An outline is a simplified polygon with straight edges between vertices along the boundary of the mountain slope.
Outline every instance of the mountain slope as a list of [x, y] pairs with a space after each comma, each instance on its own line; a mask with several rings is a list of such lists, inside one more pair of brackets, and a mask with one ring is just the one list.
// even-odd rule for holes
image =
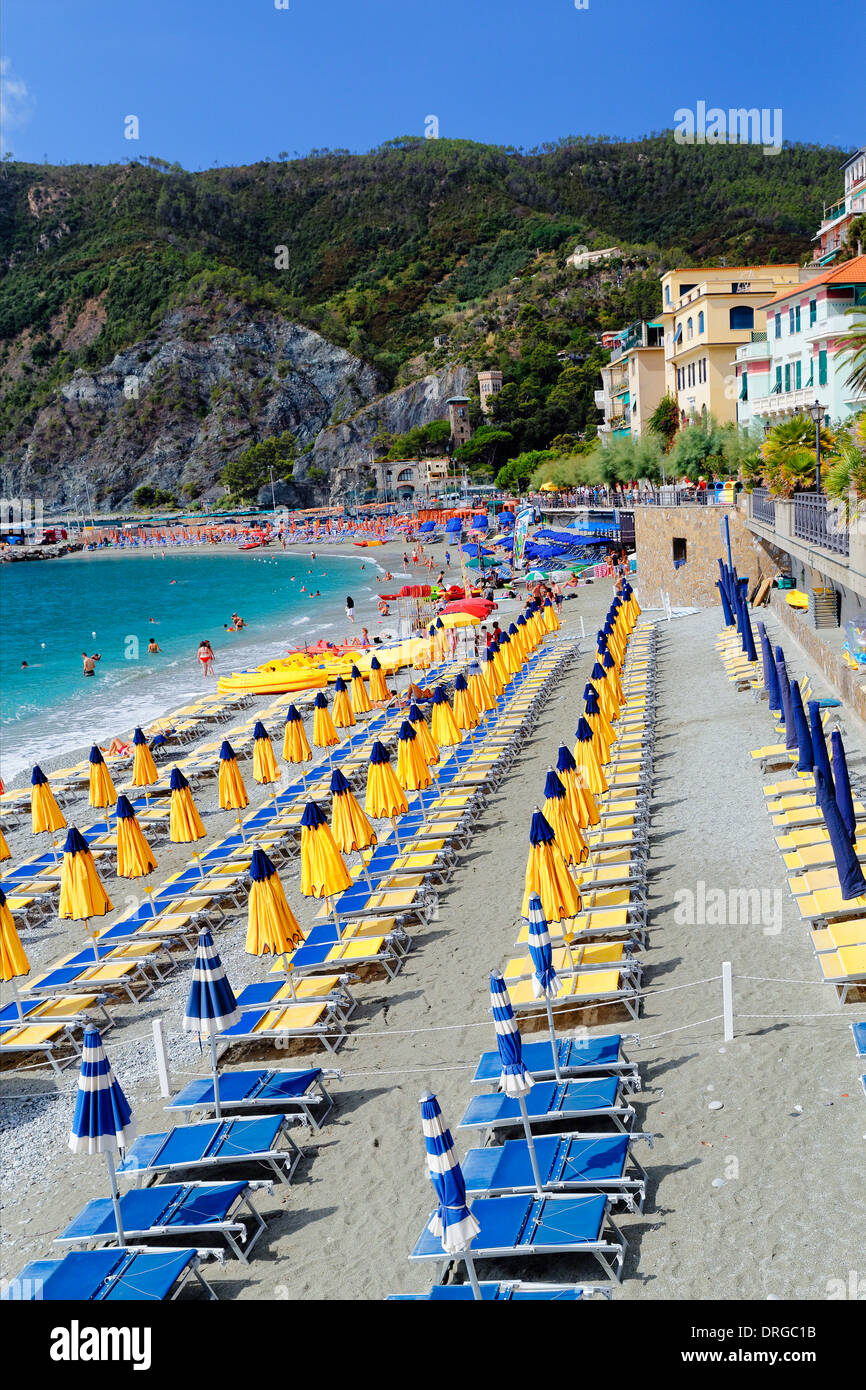
[[[301, 443], [333, 417], [324, 408], [308, 411], [303, 390], [291, 404], [273, 371], [280, 345], [305, 325], [367, 366], [345, 366], [358, 384], [356, 409], [382, 389], [439, 370], [522, 354], [525, 343], [509, 326], [509, 312], [530, 280], [559, 297], [566, 340], [579, 327], [594, 332], [637, 274], [652, 280], [666, 263], [724, 257], [739, 263], [804, 257], [824, 202], [838, 196], [841, 150], [794, 146], [771, 158], [750, 146], [680, 146], [664, 134], [633, 142], [575, 138], [528, 153], [458, 141], [401, 139], [363, 156], [328, 151], [305, 159], [191, 173], [154, 159], [125, 166], [31, 166], [7, 163], [0, 167], [0, 441], [6, 476], [18, 482], [39, 464], [49, 491], [53, 472], [88, 463], [114, 500], [132, 475], [189, 482], [186, 451], [193, 450], [192, 481], [214, 481], [223, 462], [267, 429], [272, 418], [304, 414]], [[224, 366], [220, 342], [213, 343], [213, 362], [200, 363], [206, 391], [187, 383], [164, 449], [137, 445], [108, 419], [71, 420], [68, 386], [76, 371], [94, 374], [131, 350], [165, 353], [174, 337], [204, 345], [238, 314], [266, 339], [263, 362], [248, 384], [259, 393], [247, 415], [251, 430], [231, 432], [222, 416], [211, 422], [210, 388]], [[628, 259], [608, 281], [555, 279], [564, 251], [576, 241], [622, 245]], [[117, 444], [122, 466], [114, 473], [105, 461]], [[445, 333], [449, 348], [433, 352], [432, 338]], [[161, 416], [165, 393], [150, 405]]]

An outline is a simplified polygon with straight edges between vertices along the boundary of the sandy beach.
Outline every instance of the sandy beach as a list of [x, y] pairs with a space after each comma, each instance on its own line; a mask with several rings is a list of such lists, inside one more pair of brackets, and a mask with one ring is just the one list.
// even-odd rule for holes
[[[866, 1228], [856, 1156], [866, 1124], [849, 1024], [866, 1006], [837, 1007], [833, 990], [821, 983], [808, 934], [790, 897], [750, 749], [769, 740], [768, 708], [731, 687], [714, 646], [721, 614], [711, 609], [664, 625], [660, 629], [656, 774], [650, 834], [649, 927], [641, 1021], [614, 1014], [590, 1032], [640, 1034], [625, 1047], [643, 1073], [635, 1129], [655, 1136], [635, 1151], [650, 1176], [645, 1212], [616, 1218], [629, 1246], [618, 1300], [828, 1298], [831, 1285], [862, 1265]], [[478, 1055], [496, 1044], [489, 1012], [488, 975], [510, 955], [518, 930], [530, 815], [561, 741], [572, 745], [594, 652], [584, 650], [543, 710], [531, 737], [481, 815], [471, 845], [443, 890], [437, 919], [418, 936], [396, 981], [368, 980], [352, 986], [360, 1005], [337, 1060], [317, 1052], [316, 1064], [341, 1068], [342, 1079], [329, 1083], [337, 1105], [320, 1135], [295, 1130], [305, 1155], [293, 1182], [256, 1199], [269, 1225], [248, 1266], [232, 1260], [208, 1270], [220, 1298], [370, 1300], [429, 1287], [432, 1272], [407, 1258], [434, 1204], [420, 1130], [418, 1097], [434, 1089], [453, 1129], [467, 1106]], [[71, 1067], [58, 1085], [46, 1070], [3, 1073], [2, 1275], [9, 1278], [25, 1261], [50, 1254], [54, 1237], [88, 1199], [108, 1193], [103, 1160], [73, 1156], [66, 1146], [77, 1075]], [[147, 1001], [117, 1004], [105, 1047], [143, 1133], [167, 1127], [149, 1039], [153, 1018], [164, 1018], [174, 1088], [208, 1068], [195, 1040], [179, 1032], [191, 967], [184, 962]], [[681, 923], [677, 904], [703, 887], [772, 889], [768, 919], [753, 925]], [[265, 977], [266, 964], [243, 953], [246, 913], [243, 908], [217, 933], [216, 943], [234, 989]], [[82, 942], [81, 925], [54, 919], [22, 935], [34, 971]], [[602, 580], [563, 605], [563, 631], [594, 633], [608, 606], [613, 586]], [[230, 830], [234, 813], [217, 811], [214, 781], [195, 794], [210, 835]], [[733, 964], [735, 1040], [722, 1042], [721, 962]], [[298, 858], [280, 873], [302, 927], [313, 915], [298, 889]], [[157, 883], [188, 861], [188, 846], [157, 845]], [[845, 714], [846, 745], [853, 771], [864, 768], [864, 732]], [[575, 1260], [545, 1261], [544, 1278], [575, 1277]], [[138, 887], [110, 878], [117, 908], [125, 912]], [[9, 835], [14, 863], [33, 847], [26, 828]], [[793, 675], [810, 665], [787, 634], [783, 639]], [[69, 822], [94, 818], [83, 796], [66, 812]], [[254, 806], [263, 799], [246, 760], [241, 765]], [[398, 546], [375, 552], [383, 566], [403, 553]], [[580, 1275], [598, 1283], [598, 1266], [584, 1263]], [[507, 1278], [528, 1273], [509, 1261]], [[295, 1065], [284, 1054], [273, 1053], [276, 1065]]]

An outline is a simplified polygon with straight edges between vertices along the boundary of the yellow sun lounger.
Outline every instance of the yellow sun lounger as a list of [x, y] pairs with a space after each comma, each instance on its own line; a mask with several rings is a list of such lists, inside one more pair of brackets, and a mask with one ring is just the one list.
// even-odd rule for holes
[[[835, 861], [829, 836], [826, 840], [810, 845], [799, 846], [784, 853], [783, 858], [787, 872], [804, 873], [827, 866], [834, 865]], [[866, 839], [858, 847], [855, 843], [854, 850], [861, 862], [866, 863]]]
[[866, 944], [839, 948], [836, 952], [830, 952], [818, 956], [824, 980], [834, 985], [837, 992], [837, 999], [840, 1006], [846, 1003], [850, 992], [854, 990], [866, 990]]
[[[574, 942], [570, 951], [565, 947], [558, 947], [552, 952], [553, 966], [558, 975], [563, 975], [601, 969], [609, 970], [611, 965], [621, 966], [626, 960], [625, 952], [627, 943], [623, 941], [609, 942]], [[521, 955], [508, 960], [502, 975], [508, 983], [531, 979], [534, 974], [534, 966], [530, 955]]]
[[[821, 845], [829, 845], [829, 834], [822, 819], [821, 823], [789, 831], [785, 834], [775, 837], [777, 847], [780, 851], [785, 852], [808, 846]], [[862, 821], [855, 824], [855, 831], [858, 840], [866, 844], [866, 822]]]
[[271, 1040], [280, 1046], [291, 1040], [316, 1039], [330, 1052], [336, 1052], [348, 1035], [345, 1022], [330, 1001], [318, 1001], [305, 1005], [290, 1005], [273, 1008], [265, 1007], [259, 1010], [244, 1010], [238, 1023], [216, 1035], [218, 1042], [231, 1046], [240, 1042]]
[[[640, 1008], [640, 995], [639, 988], [632, 977], [617, 968], [609, 971], [588, 972], [560, 977], [558, 992], [555, 999], [551, 1001], [553, 1009], [578, 1006], [601, 1006], [607, 1004], [622, 1004], [633, 1019], [637, 1020]], [[541, 1006], [534, 994], [531, 981], [517, 981], [508, 988], [513, 1009], [517, 1013], [531, 1011], [537, 1013]]]
[[789, 878], [788, 883], [802, 919], [824, 924], [831, 918], [844, 918], [861, 914], [866, 908], [866, 895], [851, 899], [843, 899], [835, 868], [815, 870], [805, 874]]
[[842, 922], [834, 922], [823, 928], [816, 929], [810, 933], [813, 948], [818, 955], [851, 946], [866, 945], [866, 918], [862, 917]]

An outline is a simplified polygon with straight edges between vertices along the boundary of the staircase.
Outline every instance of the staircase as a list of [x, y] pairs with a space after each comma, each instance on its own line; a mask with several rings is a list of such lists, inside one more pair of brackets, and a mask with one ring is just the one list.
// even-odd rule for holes
[[836, 594], [831, 587], [826, 589], [813, 589], [809, 595], [809, 615], [812, 627], [816, 629], [834, 627], [838, 626]]

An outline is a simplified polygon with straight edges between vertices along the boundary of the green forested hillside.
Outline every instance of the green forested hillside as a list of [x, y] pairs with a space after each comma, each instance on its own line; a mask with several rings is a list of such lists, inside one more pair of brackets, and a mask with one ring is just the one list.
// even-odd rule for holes
[[[841, 149], [792, 146], [770, 159], [751, 146], [681, 146], [668, 134], [628, 143], [577, 137], [529, 153], [463, 141], [401, 139], [362, 156], [338, 151], [248, 166], [192, 173], [154, 158], [122, 166], [53, 167], [4, 163], [0, 170], [0, 430], [6, 448], [23, 438], [41, 406], [76, 367], [99, 368], [120, 349], [144, 338], [173, 305], [210, 299], [270, 309], [313, 328], [377, 367], [391, 383], [405, 381], [438, 360], [431, 347], [434, 334], [447, 334], [449, 357], [519, 360], [512, 371], [552, 388], [557, 374], [542, 348], [593, 350], [588, 336], [605, 315], [651, 313], [658, 270], [679, 260], [750, 262], [800, 259], [806, 254], [824, 202], [839, 196]], [[562, 270], [562, 256], [576, 242], [622, 245], [627, 256], [614, 277], [580, 277]], [[531, 309], [550, 320], [539, 293], [558, 296], [553, 333], [513, 319]], [[522, 432], [521, 445], [533, 448], [548, 428], [544, 421]], [[523, 360], [527, 344], [536, 365]]]

